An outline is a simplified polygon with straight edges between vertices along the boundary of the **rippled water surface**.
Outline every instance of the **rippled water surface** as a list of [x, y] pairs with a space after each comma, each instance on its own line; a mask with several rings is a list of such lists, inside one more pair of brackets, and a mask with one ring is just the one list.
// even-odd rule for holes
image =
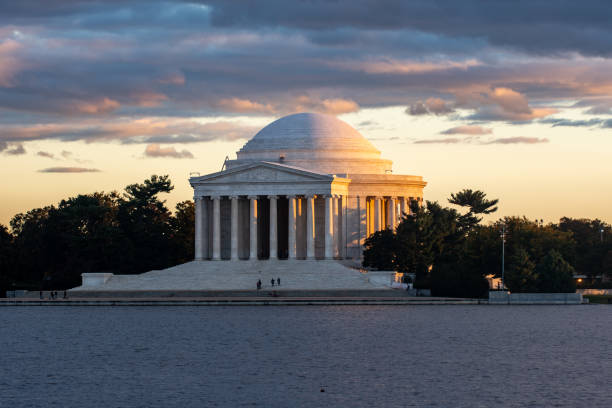
[[518, 406], [612, 407], [612, 307], [605, 305], [577, 306], [378, 306], [280, 307], [0, 307], [0, 407], [50, 406], [67, 407], [232, 407], [249, 406], [272, 407], [401, 407], [410, 406], [465, 407]]

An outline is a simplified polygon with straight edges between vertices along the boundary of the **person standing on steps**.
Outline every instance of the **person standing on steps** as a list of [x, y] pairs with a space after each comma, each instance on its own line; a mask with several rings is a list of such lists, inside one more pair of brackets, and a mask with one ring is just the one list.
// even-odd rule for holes
[[274, 287], [275, 283], [275, 281], [272, 277], [271, 282], [271, 286]]
[[277, 279], [277, 286], [280, 286], [280, 283], [281, 281], [279, 276]]
[[261, 280], [259, 279], [258, 278], [257, 285], [257, 290], [260, 290], [262, 286]]

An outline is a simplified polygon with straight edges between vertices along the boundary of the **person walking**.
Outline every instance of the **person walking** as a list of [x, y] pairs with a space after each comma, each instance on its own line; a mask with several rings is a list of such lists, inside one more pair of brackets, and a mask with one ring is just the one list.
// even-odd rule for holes
[[277, 286], [280, 286], [280, 283], [281, 281], [279, 276], [277, 279]]
[[274, 287], [275, 283], [275, 281], [272, 277], [271, 282], [271, 286]]
[[262, 283], [260, 279], [258, 279], [257, 284], [257, 290], [260, 290], [262, 286]]

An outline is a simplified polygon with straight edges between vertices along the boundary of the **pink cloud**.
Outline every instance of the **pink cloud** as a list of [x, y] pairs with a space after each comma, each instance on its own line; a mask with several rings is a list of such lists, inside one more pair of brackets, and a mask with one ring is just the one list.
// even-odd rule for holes
[[158, 144], [151, 144], [145, 147], [145, 156], [149, 157], [158, 158], [162, 157], [179, 158], [194, 158], [193, 154], [185, 149], [181, 151], [177, 151], [174, 147], [169, 147], [163, 148]]
[[480, 126], [468, 125], [463, 126], [459, 126], [448, 129], [439, 133], [443, 134], [447, 134], [449, 135], [454, 134], [477, 135], [483, 135], [492, 133], [492, 129], [486, 128]]
[[16, 54], [23, 47], [20, 43], [11, 39], [0, 41], [0, 87], [12, 87], [16, 85], [15, 78], [16, 74], [22, 69], [24, 68], [24, 63], [18, 58]]
[[74, 104], [74, 108], [78, 113], [94, 114], [107, 113], [115, 110], [119, 108], [120, 103], [107, 97], [104, 97], [99, 99], [90, 101], [81, 101]]

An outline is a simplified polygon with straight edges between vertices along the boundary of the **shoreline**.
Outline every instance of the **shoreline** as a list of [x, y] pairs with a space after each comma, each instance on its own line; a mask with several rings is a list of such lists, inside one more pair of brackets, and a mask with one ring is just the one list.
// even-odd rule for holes
[[526, 302], [506, 304], [502, 304], [491, 302], [487, 299], [436, 298], [418, 297], [290, 297], [227, 297], [165, 298], [75, 298], [48, 300], [21, 298], [0, 298], [0, 307], [11, 307], [40, 306], [44, 307], [71, 306], [315, 306], [338, 305], [453, 305], [489, 305], [493, 306], [534, 305], [577, 305], [577, 303], [568, 303], [556, 301], [542, 302]]

